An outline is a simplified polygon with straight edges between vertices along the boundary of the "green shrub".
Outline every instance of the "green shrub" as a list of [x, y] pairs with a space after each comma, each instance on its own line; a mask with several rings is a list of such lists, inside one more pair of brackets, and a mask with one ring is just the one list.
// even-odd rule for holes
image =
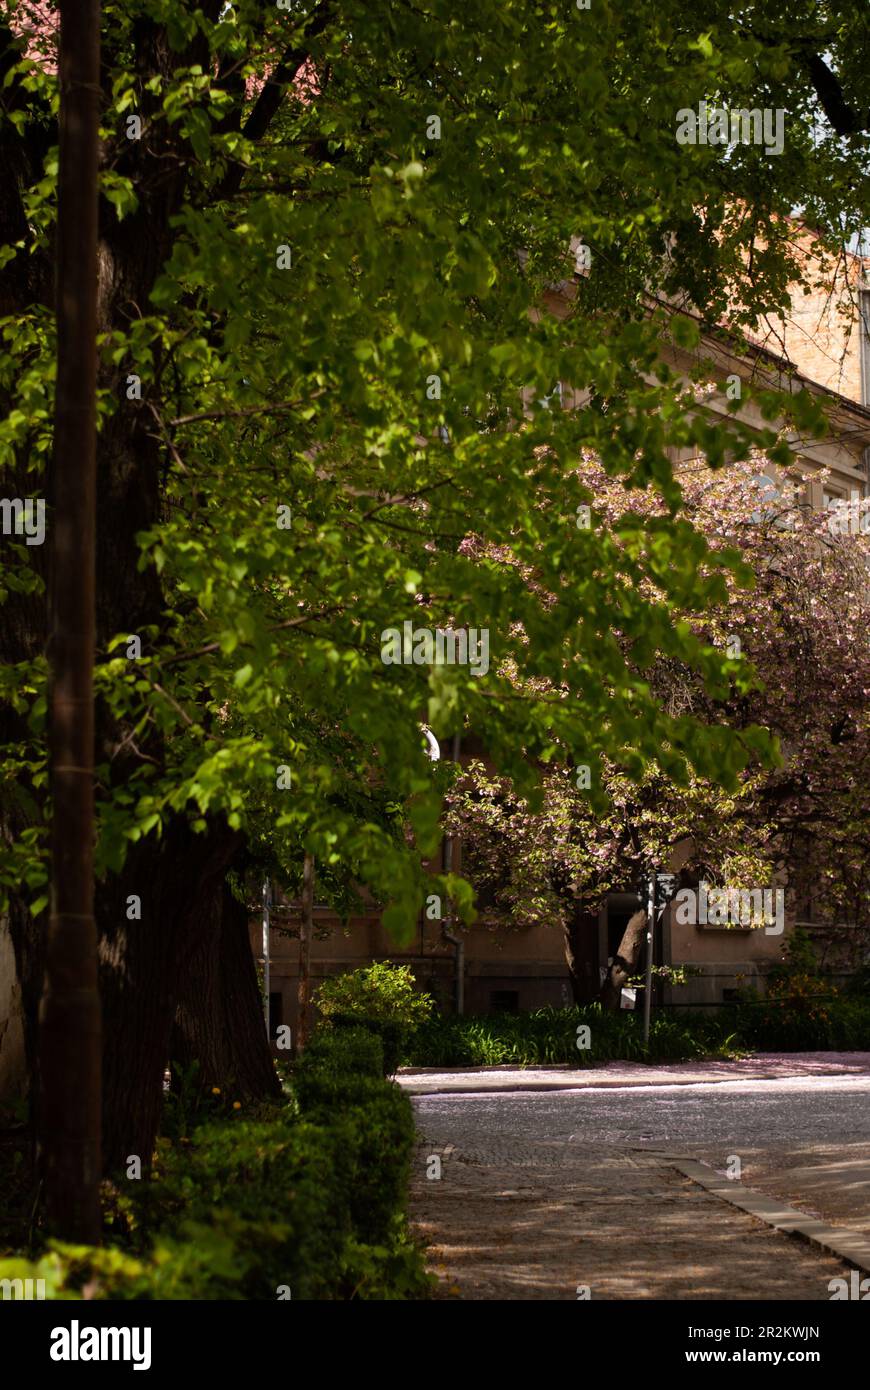
[[[136, 1300], [274, 1300], [285, 1287], [293, 1299], [398, 1299], [427, 1297], [433, 1283], [407, 1230], [406, 1201], [414, 1128], [411, 1104], [397, 1086], [382, 1080], [382, 1042], [370, 1032], [321, 1028], [315, 1032], [294, 1074], [295, 1101], [260, 1106], [253, 1118], [223, 1114], [173, 1138], [160, 1139], [151, 1179], [106, 1188], [107, 1212], [124, 1242], [96, 1248], [54, 1244], [37, 1264], [21, 1260], [1, 1262], [2, 1278], [45, 1278], [48, 1297]], [[189, 1129], [187, 1109], [177, 1130]]]
[[335, 1029], [363, 1027], [379, 1036], [383, 1044], [384, 1076], [393, 1075], [403, 1053], [416, 1030], [430, 1018], [433, 1008], [432, 997], [417, 991], [415, 978], [409, 967], [382, 962], [324, 980], [315, 993], [315, 1001], [324, 1022]]
[[381, 1078], [383, 1074], [383, 1045], [379, 1035], [364, 1027], [358, 1025], [337, 1030], [320, 1026], [316, 1028], [305, 1048], [296, 1069], [297, 1074], [313, 1071], [329, 1070], [347, 1077], [362, 1076]]
[[381, 1093], [384, 1079], [339, 1073], [327, 1068], [300, 1068], [294, 1073], [293, 1088], [301, 1112], [306, 1115], [317, 1116], [317, 1123], [328, 1123], [341, 1112], [351, 1107], [373, 1103]]
[[306, 1048], [293, 1077], [293, 1087], [303, 1118], [316, 1124], [331, 1125], [341, 1152], [341, 1175], [355, 1231], [366, 1241], [376, 1244], [387, 1242], [395, 1215], [404, 1213], [415, 1129], [410, 1101], [398, 1088], [380, 1078], [381, 1043], [377, 1037], [360, 1029], [337, 1030], [320, 1024]]
[[754, 991], [746, 991], [733, 1012], [733, 1025], [745, 1046], [759, 1051], [870, 1050], [870, 999], [836, 997], [831, 991], [831, 987], [813, 979], [808, 987], [803, 977], [794, 977], [760, 998]]
[[870, 1000], [870, 964], [865, 964], [858, 968], [849, 978], [845, 987], [845, 993], [850, 997]]
[[[641, 1014], [627, 1011], [609, 1012], [596, 1005], [558, 1009], [549, 1007], [526, 1013], [464, 1018], [435, 1017], [418, 1030], [404, 1050], [403, 1061], [412, 1066], [480, 1066], [504, 1064], [535, 1065], [569, 1064], [578, 1067], [595, 1066], [607, 1061], [679, 1061], [711, 1055], [729, 1055], [734, 1050], [724, 1020], [677, 1016], [663, 1011], [653, 1014], [649, 1045], [643, 1045]], [[578, 1027], [589, 1026], [591, 1047], [578, 1050]]]
[[381, 1246], [387, 1245], [397, 1217], [405, 1220], [411, 1156], [415, 1137], [412, 1106], [407, 1096], [397, 1087], [391, 1086], [376, 1096], [368, 1095], [366, 1101], [343, 1112], [336, 1126], [336, 1138], [342, 1147], [340, 1166], [354, 1231], [363, 1242]]
[[[295, 1298], [335, 1298], [343, 1247], [353, 1232], [342, 1174], [343, 1157], [336, 1135], [328, 1128], [296, 1120], [288, 1110], [267, 1120], [244, 1123], [212, 1122], [196, 1130], [190, 1146], [163, 1146], [151, 1187], [148, 1221], [161, 1235], [194, 1247], [174, 1279], [179, 1291], [153, 1296], [264, 1299], [275, 1298], [278, 1285], [289, 1285]], [[197, 1256], [202, 1249], [209, 1253], [204, 1266]], [[161, 1276], [157, 1286], [165, 1287], [168, 1276]], [[204, 1291], [183, 1293], [185, 1286]]]

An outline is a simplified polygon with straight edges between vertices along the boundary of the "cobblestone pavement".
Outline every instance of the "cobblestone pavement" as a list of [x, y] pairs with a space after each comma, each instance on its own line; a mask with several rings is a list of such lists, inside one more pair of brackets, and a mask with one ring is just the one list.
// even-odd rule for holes
[[[844, 1265], [809, 1246], [771, 1230], [760, 1221], [725, 1204], [675, 1171], [663, 1158], [644, 1150], [633, 1109], [641, 1098], [633, 1092], [615, 1092], [606, 1098], [612, 1126], [635, 1130], [628, 1143], [604, 1142], [585, 1133], [585, 1116], [574, 1094], [419, 1096], [415, 1101], [420, 1136], [412, 1186], [412, 1212], [418, 1232], [430, 1246], [430, 1267], [439, 1278], [438, 1297], [476, 1300], [577, 1300], [588, 1288], [591, 1299], [689, 1299], [829, 1300], [828, 1281], [844, 1273]], [[426, 1178], [433, 1170], [432, 1155], [441, 1159], [441, 1179]], [[696, 1112], [694, 1130], [703, 1134], [704, 1117]]]

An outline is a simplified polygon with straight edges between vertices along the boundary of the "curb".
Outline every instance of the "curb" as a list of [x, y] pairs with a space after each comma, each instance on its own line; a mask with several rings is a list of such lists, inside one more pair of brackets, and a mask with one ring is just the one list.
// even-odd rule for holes
[[[801, 1074], [785, 1077], [776, 1074], [760, 1072], [752, 1075], [698, 1077], [648, 1076], [616, 1079], [596, 1074], [593, 1068], [571, 1078], [547, 1080], [535, 1080], [488, 1084], [472, 1084], [472, 1077], [459, 1077], [455, 1080], [441, 1084], [426, 1084], [425, 1077], [418, 1074], [397, 1074], [394, 1079], [410, 1096], [453, 1095], [486, 1095], [531, 1092], [558, 1092], [609, 1089], [621, 1089], [732, 1085], [736, 1082], [805, 1080], [809, 1078]], [[809, 1079], [866, 1078], [866, 1074], [846, 1070], [839, 1072], [825, 1072]]]
[[710, 1166], [700, 1161], [659, 1154], [652, 1150], [643, 1150], [668, 1162], [685, 1176], [724, 1201], [758, 1218], [777, 1231], [806, 1240], [854, 1267], [870, 1273], [870, 1238], [850, 1229], [830, 1226], [754, 1189], [744, 1187], [738, 1182], [724, 1178]]

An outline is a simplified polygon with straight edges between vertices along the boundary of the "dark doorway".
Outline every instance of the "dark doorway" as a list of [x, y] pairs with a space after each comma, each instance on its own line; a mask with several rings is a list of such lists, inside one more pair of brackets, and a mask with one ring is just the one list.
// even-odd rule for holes
[[279, 992], [270, 992], [269, 997], [269, 1015], [270, 1037], [272, 1041], [276, 1041], [278, 1034], [278, 1030], [283, 1024], [283, 995]]
[[629, 921], [637, 909], [635, 908], [628, 909], [609, 907], [608, 912], [608, 922], [607, 926], [608, 936], [607, 955], [612, 959], [617, 953], [626, 928]]

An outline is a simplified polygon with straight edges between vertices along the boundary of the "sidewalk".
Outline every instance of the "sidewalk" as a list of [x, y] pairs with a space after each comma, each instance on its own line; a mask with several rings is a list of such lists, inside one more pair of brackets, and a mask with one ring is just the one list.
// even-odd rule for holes
[[[417, 1230], [430, 1247], [430, 1266], [439, 1277], [438, 1298], [532, 1300], [591, 1299], [686, 1299], [829, 1300], [829, 1283], [850, 1268], [870, 1269], [870, 1167], [867, 1141], [847, 1124], [848, 1114], [867, 1102], [868, 1053], [761, 1054], [739, 1062], [680, 1063], [654, 1067], [613, 1062], [594, 1069], [512, 1067], [402, 1071], [397, 1080], [411, 1095], [442, 1097], [416, 1106], [420, 1140], [413, 1169], [412, 1212]], [[735, 1116], [734, 1138], [725, 1145], [702, 1120], [673, 1147], [622, 1142], [592, 1137], [598, 1114], [636, 1115], [663, 1106], [682, 1108], [680, 1100], [647, 1089], [706, 1085]], [[794, 1119], [781, 1133], [757, 1120], [743, 1128], [736, 1120], [753, 1112], [742, 1107], [770, 1103], [743, 1082], [783, 1082], [779, 1092], [803, 1095], [805, 1116], [813, 1079], [832, 1077], [830, 1093], [838, 1097], [835, 1128], [821, 1143]], [[731, 1182], [721, 1174], [725, 1157], [733, 1152], [741, 1128], [742, 1182]], [[577, 1102], [568, 1096], [586, 1091], [590, 1098], [584, 1140]], [[566, 1102], [535, 1100], [521, 1092], [562, 1091]], [[686, 1096], [687, 1106], [702, 1106], [701, 1091]], [[433, 1156], [440, 1158], [441, 1177], [433, 1177]]]
[[609, 1061], [598, 1066], [577, 1068], [564, 1064], [547, 1067], [526, 1067], [507, 1065], [492, 1067], [444, 1069], [434, 1068], [401, 1068], [395, 1079], [411, 1095], [450, 1094], [548, 1090], [573, 1090], [587, 1088], [678, 1085], [748, 1080], [776, 1080], [805, 1077], [870, 1074], [870, 1052], [809, 1052], [760, 1054], [737, 1061], [710, 1061], [649, 1065]]
[[416, 1232], [429, 1244], [429, 1268], [439, 1279], [436, 1298], [470, 1300], [678, 1299], [682, 1300], [739, 1299], [828, 1301], [830, 1280], [844, 1275], [843, 1262], [770, 1228], [751, 1215], [731, 1207], [663, 1161], [652, 1156], [569, 1146], [563, 1163], [530, 1163], [527, 1156], [514, 1166], [504, 1153], [493, 1163], [465, 1162], [460, 1152], [443, 1153], [441, 1180], [427, 1180], [425, 1175], [433, 1148], [423, 1140], [415, 1158], [411, 1208]]

